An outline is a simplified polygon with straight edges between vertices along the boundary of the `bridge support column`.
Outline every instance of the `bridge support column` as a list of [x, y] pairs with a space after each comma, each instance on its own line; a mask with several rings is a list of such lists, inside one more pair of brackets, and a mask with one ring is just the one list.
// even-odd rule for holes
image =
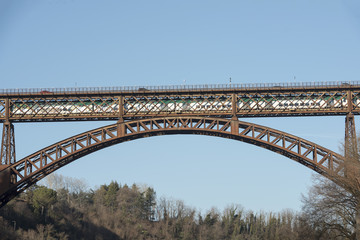
[[239, 126], [238, 119], [236, 115], [237, 111], [237, 98], [236, 94], [232, 94], [232, 111], [231, 128], [231, 133], [237, 135], [239, 134]]
[[233, 116], [231, 120], [231, 133], [237, 135], [239, 134], [239, 125], [238, 118], [235, 116]]
[[126, 132], [125, 131], [125, 126], [124, 121], [125, 120], [121, 119], [117, 122], [117, 133], [118, 137], [120, 137], [124, 136]]
[[14, 125], [9, 121], [10, 115], [10, 103], [9, 99], [5, 99], [5, 121], [3, 125], [2, 140], [0, 159], [0, 166], [3, 165], [9, 165], [15, 163], [15, 158], [16, 160], [15, 153], [15, 144]]
[[2, 141], [1, 150], [1, 161], [0, 165], [9, 165], [15, 163], [15, 158], [16, 160], [15, 153], [15, 144], [14, 125], [10, 122], [5, 122], [3, 125]]
[[0, 161], [0, 195], [6, 192], [12, 185], [12, 184], [16, 182], [16, 177], [8, 166], [15, 163], [16, 158], [15, 153], [15, 142], [14, 125], [9, 121], [10, 111], [10, 104], [9, 99], [6, 99], [5, 104], [5, 121], [3, 125], [2, 140], [1, 146]]
[[124, 116], [124, 100], [123, 96], [119, 96], [119, 120], [117, 122], [117, 133], [119, 137], [124, 136], [126, 132], [125, 131]]
[[345, 124], [345, 157], [348, 157], [352, 155], [357, 153], [358, 150], [357, 145], [356, 132], [355, 125], [355, 121], [354, 116], [351, 112], [346, 115]]

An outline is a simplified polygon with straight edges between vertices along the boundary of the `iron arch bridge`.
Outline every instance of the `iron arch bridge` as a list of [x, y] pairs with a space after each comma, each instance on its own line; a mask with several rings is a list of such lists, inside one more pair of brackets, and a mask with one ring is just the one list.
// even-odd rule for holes
[[85, 132], [49, 146], [28, 156], [5, 168], [2, 172], [6, 173], [13, 178], [13, 182], [8, 190], [0, 196], [0, 203], [3, 205], [13, 197], [52, 172], [73, 161], [81, 157], [109, 146], [123, 142], [146, 137], [175, 134], [193, 134], [214, 136], [238, 140], [268, 149], [294, 160], [320, 173], [332, 171], [339, 171], [340, 166], [339, 162], [342, 158], [342, 156], [330, 150], [301, 138], [273, 129], [237, 120], [213, 118], [201, 117], [170, 117], [166, 118], [143, 119], [109, 125], [104, 127]]
[[[215, 136], [237, 140], [265, 148], [285, 156], [321, 174], [328, 175], [336, 174], [342, 171], [343, 156], [309, 141], [275, 129], [238, 120], [239, 117], [258, 117], [305, 116], [346, 115], [345, 128], [345, 139], [354, 139], [355, 133], [354, 114], [360, 114], [360, 82], [331, 82], [324, 83], [259, 84], [146, 87], [51, 89], [32, 89], [0, 90], [0, 119], [3, 123], [0, 170], [0, 208], [27, 188], [52, 172], [81, 157], [106, 147], [126, 141], [153, 136], [175, 134], [193, 134]], [[55, 121], [83, 121], [86, 120], [96, 121], [103, 120], [116, 120], [116, 123], [79, 134], [44, 148], [20, 160], [15, 158], [15, 145], [14, 122]], [[349, 145], [351, 141], [344, 141]]]

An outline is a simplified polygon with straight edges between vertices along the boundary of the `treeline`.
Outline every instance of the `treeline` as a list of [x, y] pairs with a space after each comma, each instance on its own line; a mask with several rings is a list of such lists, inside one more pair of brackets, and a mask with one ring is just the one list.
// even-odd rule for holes
[[336, 239], [340, 235], [336, 230], [327, 228], [323, 223], [317, 222], [310, 216], [304, 213], [296, 213], [290, 210], [285, 210], [279, 213], [253, 212], [236, 205], [232, 205], [220, 212], [216, 209], [212, 209], [202, 215], [192, 208], [187, 206], [180, 200], [157, 199], [155, 190], [149, 187], [135, 185], [129, 186], [119, 184], [115, 182], [101, 186], [95, 190], [83, 190], [80, 184], [69, 183], [53, 187], [55, 183], [62, 182], [57, 180], [46, 186], [35, 185], [0, 209], [0, 239], [48, 239], [97, 239], [144, 239], [149, 240], [153, 239], [214, 240], [228, 239], [235, 240], [255, 240], [259, 239], [276, 240]]

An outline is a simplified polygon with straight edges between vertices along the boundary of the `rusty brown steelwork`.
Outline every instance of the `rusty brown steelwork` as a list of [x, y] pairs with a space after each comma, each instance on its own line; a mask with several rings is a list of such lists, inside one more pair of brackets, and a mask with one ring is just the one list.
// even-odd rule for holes
[[9, 165], [14, 163], [16, 158], [15, 153], [15, 141], [14, 126], [12, 123], [8, 122], [3, 124], [3, 128], [2, 141], [1, 150], [0, 165]]
[[0, 165], [9, 165], [15, 162], [16, 157], [15, 154], [15, 139], [14, 126], [10, 121], [9, 119], [10, 115], [10, 100], [6, 98], [5, 103], [5, 112], [4, 117], [5, 115], [5, 120], [3, 126], [2, 137], [2, 141], [0, 157]]
[[[168, 87], [150, 87], [127, 90], [123, 88], [115, 89], [106, 88], [72, 89], [50, 89], [45, 91], [40, 89], [4, 90], [0, 92], [0, 122], [6, 122], [6, 110], [10, 111], [7, 119], [12, 122], [54, 121], [118, 120], [120, 115], [125, 120], [130, 120], [138, 118], [145, 118], [169, 116], [198, 116], [231, 117], [257, 117], [302, 116], [345, 115], [351, 112], [355, 114], [360, 114], [360, 82], [343, 83], [314, 84], [284, 84], [245, 85], [236, 89], [236, 85], [229, 86], [215, 85], [213, 89], [208, 85], [192, 87], [188, 86]], [[5, 107], [8, 100], [9, 108]]]
[[[147, 87], [79, 88], [9, 89], [0, 91], [0, 120], [3, 124], [3, 130], [0, 169], [0, 206], [6, 204], [10, 199], [55, 170], [85, 155], [111, 145], [139, 138], [167, 134], [200, 134], [234, 139], [260, 146], [288, 157], [324, 175], [331, 175], [342, 172], [340, 163], [344, 159], [341, 155], [308, 141], [286, 133], [259, 125], [239, 121], [238, 118], [251, 117], [313, 116], [346, 115], [345, 128], [345, 145], [356, 146], [353, 142], [349, 143], [349, 139], [356, 139], [354, 115], [360, 114], [360, 82], [328, 82], [324, 83], [239, 84]], [[98, 121], [115, 120], [116, 124], [89, 131], [62, 141], [43, 149], [16, 162], [15, 151], [14, 122], [66, 121]]]
[[[15, 175], [16, 177], [10, 188], [0, 191], [0, 206], [5, 204], [15, 196], [50, 173], [71, 162], [81, 157], [106, 147], [123, 142], [151, 136], [178, 134], [193, 134], [214, 136], [238, 140], [265, 148], [285, 156], [298, 162], [320, 173], [337, 172], [341, 170], [338, 163], [342, 156], [330, 150], [304, 139], [273, 129], [262, 126], [241, 121], [236, 121], [237, 124], [231, 124], [236, 120], [230, 119], [224, 119], [201, 117], [167, 117], [163, 118], [144, 119], [114, 124], [86, 132], [69, 138], [49, 146], [22, 159], [0, 171], [0, 180], [2, 173], [11, 174]], [[236, 125], [236, 129], [231, 128]], [[122, 127], [123, 131], [119, 131]]]

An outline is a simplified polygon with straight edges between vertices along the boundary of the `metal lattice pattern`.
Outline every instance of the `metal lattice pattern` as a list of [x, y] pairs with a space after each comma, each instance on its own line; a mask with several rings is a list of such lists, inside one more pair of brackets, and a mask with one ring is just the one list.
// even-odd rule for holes
[[[348, 111], [348, 93], [339, 91], [293, 91], [280, 93], [276, 92], [266, 92], [258, 93], [256, 92], [237, 95], [237, 113], [254, 115], [261, 114], [292, 114], [301, 113], [305, 115], [310, 113], [314, 114], [315, 113], [321, 114], [322, 113], [334, 113]], [[353, 98], [354, 104], [360, 104], [357, 98]]]
[[0, 99], [0, 119], [5, 119], [5, 114], [6, 106], [5, 99]]
[[360, 91], [353, 91], [351, 92], [352, 96], [351, 94], [351, 99], [354, 99], [352, 100], [353, 102], [353, 110], [356, 111], [360, 111]]
[[239, 140], [259, 146], [263, 147], [288, 157], [318, 172], [323, 173], [338, 172], [342, 170], [338, 160], [343, 159], [341, 155], [308, 141], [286, 133], [262, 126], [240, 121], [227, 119], [195, 117], [169, 117], [167, 118], [144, 119], [110, 125], [83, 133], [54, 144], [18, 161], [0, 172], [11, 172], [12, 176], [12, 187], [3, 193], [0, 197], [0, 205], [4, 205], [8, 201], [31, 185], [57, 169], [83, 156], [108, 146], [134, 139], [152, 136], [168, 134], [196, 134], [216, 136]]
[[[179, 116], [200, 116], [229, 117], [235, 115], [239, 117], [270, 116], [293, 116], [316, 115], [345, 115], [349, 112], [360, 115], [360, 91], [345, 89], [321, 89], [303, 90], [271, 89], [263, 90], [223, 92], [212, 91], [206, 92], [194, 92], [180, 93], [176, 92], [158, 93], [143, 91], [131, 95], [123, 93], [118, 95], [93, 93], [85, 95], [66, 95], [40, 94], [36, 96], [18, 96], [9, 98], [9, 121], [15, 122], [30, 121], [54, 121], [77, 120], [116, 120], [120, 117], [129, 120], [139, 118]], [[4, 122], [6, 118], [5, 100], [0, 101], [0, 121]]]
[[157, 116], [173, 114], [188, 114], [224, 115], [222, 114], [228, 115], [231, 113], [232, 105], [232, 96], [223, 94], [213, 94], [205, 95], [194, 94], [190, 95], [162, 95], [140, 96], [138, 97], [134, 96], [125, 98], [124, 105], [124, 117], [151, 116]]
[[119, 99], [114, 97], [106, 96], [104, 97], [99, 96], [95, 97], [47, 97], [25, 98], [21, 98], [11, 99], [10, 104], [10, 119], [16, 120], [17, 119], [21, 119], [25, 121], [47, 120], [66, 119], [82, 118], [83, 120], [87, 118], [97, 118], [116, 117], [116, 113], [119, 109]]

